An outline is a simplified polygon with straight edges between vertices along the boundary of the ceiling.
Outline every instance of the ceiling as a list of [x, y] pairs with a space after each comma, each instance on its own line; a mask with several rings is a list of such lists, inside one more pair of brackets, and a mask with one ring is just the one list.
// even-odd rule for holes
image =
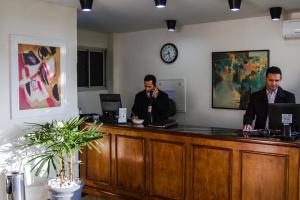
[[42, 0], [48, 2], [55, 3], [78, 8], [78, 26], [80, 29], [84, 29], [103, 32], [128, 32], [148, 29], [161, 28], [166, 27], [165, 19], [177, 19], [177, 26], [217, 21], [251, 17], [265, 16], [269, 15], [269, 7], [281, 6], [285, 13], [297, 12], [300, 11], [300, 0], [242, 0], [241, 9], [239, 12], [230, 12], [228, 2], [227, 0], [167, 0], [167, 7], [162, 9], [157, 9], [154, 5], [154, 0], [94, 0], [92, 12], [82, 12], [79, 10], [80, 6], [79, 0]]

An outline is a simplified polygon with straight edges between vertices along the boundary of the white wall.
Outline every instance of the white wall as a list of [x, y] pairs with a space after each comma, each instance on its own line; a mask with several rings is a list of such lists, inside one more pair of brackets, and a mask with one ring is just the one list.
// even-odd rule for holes
[[[295, 93], [299, 103], [300, 101], [300, 90], [297, 89], [300, 83], [299, 75], [300, 73], [300, 40], [283, 40], [281, 35], [282, 33], [282, 22], [272, 22], [269, 17], [247, 18], [246, 19], [201, 24], [179, 27], [177, 32], [169, 32], [165, 29], [159, 29], [120, 34], [115, 34], [114, 39], [114, 77], [119, 85], [114, 87], [115, 92], [120, 92], [127, 108], [131, 109], [133, 102], [135, 93], [143, 89], [143, 78], [145, 74], [151, 73], [157, 76], [158, 79], [173, 78], [185, 78], [187, 91], [187, 112], [184, 114], [178, 114], [177, 119], [180, 123], [205, 126], [237, 128], [241, 128], [244, 111], [217, 109], [211, 109], [212, 89], [211, 58], [211, 52], [220, 51], [270, 49], [270, 64], [281, 67], [283, 74], [282, 87]], [[165, 64], [161, 61], [159, 53], [161, 46], [167, 42], [171, 42], [177, 45], [179, 52], [179, 56], [176, 62], [172, 64]]]
[[[24, 121], [29, 122], [45, 121], [52, 119], [65, 119], [78, 114], [77, 105], [77, 78], [76, 74], [77, 42], [77, 22], [76, 9], [47, 3], [39, 0], [10, 0], [1, 2], [0, 13], [0, 86], [1, 95], [0, 102], [1, 115], [0, 116], [0, 155], [1, 159], [0, 166], [1, 177], [0, 182], [0, 199], [6, 199], [5, 192], [5, 186], [3, 173], [12, 170], [16, 170], [19, 163], [15, 163], [15, 166], [10, 162], [14, 153], [18, 154], [13, 147], [9, 149], [3, 145], [10, 142], [15, 138], [24, 134]], [[44, 38], [48, 38], [65, 41], [67, 45], [66, 74], [66, 91], [67, 109], [66, 113], [60, 115], [50, 116], [44, 115], [44, 117], [34, 118], [29, 116], [25, 119], [14, 121], [10, 119], [10, 62], [9, 58], [10, 54], [9, 37], [10, 34], [14, 34], [21, 35]], [[42, 199], [38, 196], [44, 194], [32, 192], [27, 198], [31, 200], [36, 199]]]
[[89, 47], [103, 48], [107, 48], [108, 46], [108, 41], [109, 35], [108, 33], [104, 33], [91, 31], [79, 29], [78, 28], [77, 33], [78, 46]]
[[77, 37], [78, 41], [78, 46], [81, 47], [86, 47], [103, 48], [107, 49], [107, 57], [108, 61], [107, 63], [108, 83], [108, 87], [103, 89], [79, 89], [78, 94], [78, 106], [84, 114], [85, 113], [99, 113], [103, 112], [101, 110], [99, 94], [102, 93], [107, 93], [113, 89], [111, 89], [112, 85], [112, 62], [111, 64], [112, 56], [112, 49], [111, 44], [112, 38], [110, 33], [103, 33], [78, 29], [78, 33]]

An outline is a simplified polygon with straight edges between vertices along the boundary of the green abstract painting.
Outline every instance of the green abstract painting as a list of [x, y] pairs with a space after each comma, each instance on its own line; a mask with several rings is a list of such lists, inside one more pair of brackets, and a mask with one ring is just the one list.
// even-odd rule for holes
[[212, 55], [212, 106], [214, 108], [237, 109], [244, 110], [248, 107], [247, 106], [250, 98], [250, 94], [261, 89], [265, 86], [265, 74], [266, 70], [269, 65], [269, 50], [253, 50], [249, 51], [242, 51], [220, 52], [213, 52]]

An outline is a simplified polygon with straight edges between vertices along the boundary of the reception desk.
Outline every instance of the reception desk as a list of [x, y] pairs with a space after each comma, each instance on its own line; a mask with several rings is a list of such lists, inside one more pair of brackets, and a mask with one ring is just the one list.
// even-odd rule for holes
[[130, 125], [109, 125], [99, 126], [99, 130], [107, 133], [103, 139], [103, 144], [98, 146], [102, 150], [101, 154], [93, 150], [85, 149], [81, 155], [80, 176], [85, 184], [83, 192], [112, 199], [181, 199], [190, 200], [194, 199], [205, 200], [286, 200], [299, 200], [299, 156], [300, 145], [296, 142], [287, 142], [266, 138], [245, 138], [234, 132], [237, 130], [216, 128], [205, 128], [189, 126], [180, 126], [169, 129], [157, 129], [141, 127]]

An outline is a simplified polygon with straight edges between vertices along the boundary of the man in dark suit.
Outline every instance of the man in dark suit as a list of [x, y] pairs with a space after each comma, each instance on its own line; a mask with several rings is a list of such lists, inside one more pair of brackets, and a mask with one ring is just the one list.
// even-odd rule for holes
[[144, 84], [145, 90], [141, 91], [140, 92], [136, 94], [133, 107], [132, 108], [133, 118], [135, 118], [144, 119], [144, 123], [147, 124], [162, 122], [168, 119], [169, 107], [169, 99], [167, 94], [156, 87], [156, 79], [154, 75], [149, 74], [145, 76], [144, 80]]
[[252, 94], [251, 93], [250, 101], [248, 105], [247, 110], [244, 116], [243, 123], [243, 130], [248, 131], [252, 130], [252, 123], [255, 118], [255, 129], [263, 129], [268, 128], [268, 121], [267, 123], [268, 115], [268, 104], [273, 103], [295, 103], [295, 95], [289, 92], [282, 89], [279, 85], [282, 79], [282, 75], [281, 71], [278, 67], [272, 66], [267, 69], [266, 74], [266, 87], [263, 89]]

